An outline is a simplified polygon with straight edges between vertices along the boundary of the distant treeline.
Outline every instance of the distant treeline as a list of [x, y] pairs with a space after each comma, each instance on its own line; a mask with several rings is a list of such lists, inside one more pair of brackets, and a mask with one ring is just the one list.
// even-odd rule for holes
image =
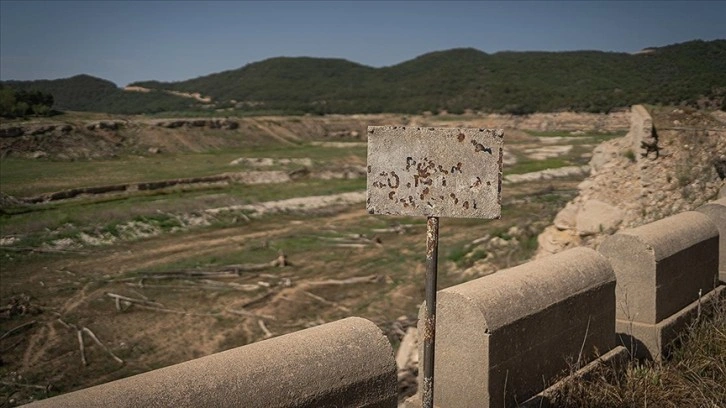
[[36, 90], [32, 91], [16, 90], [0, 85], [0, 116], [6, 118], [25, 117], [30, 115], [41, 116], [47, 116], [51, 114], [54, 101], [53, 95]]
[[126, 114], [154, 113], [161, 112], [192, 109], [188, 100], [161, 92], [138, 93], [134, 92], [126, 92], [119, 88], [112, 82], [87, 75], [79, 75], [66, 79], [25, 81], [6, 81], [2, 84], [17, 90], [30, 91], [39, 90], [53, 95], [56, 109], [61, 110], [99, 112]]
[[[303, 58], [274, 58], [250, 64], [238, 69], [213, 74], [185, 81], [168, 83], [153, 81], [138, 82], [130, 85], [146, 88], [151, 92], [124, 92], [110, 82], [87, 76], [51, 81], [9, 82], [5, 84], [22, 89], [37, 89], [54, 94], [58, 109], [97, 111], [115, 113], [148, 113], [178, 111], [214, 111], [218, 109], [241, 113], [272, 112], [285, 114], [372, 113], [390, 112], [405, 113], [440, 112], [461, 113], [467, 110], [520, 114], [542, 111], [564, 111], [606, 112], [638, 103], [723, 107], [726, 103], [726, 40], [699, 41], [648, 49], [636, 54], [589, 51], [563, 52], [503, 52], [489, 54], [473, 49], [459, 49], [430, 53], [392, 67], [374, 68], [339, 59]], [[210, 105], [163, 91], [195, 93], [214, 98]]]

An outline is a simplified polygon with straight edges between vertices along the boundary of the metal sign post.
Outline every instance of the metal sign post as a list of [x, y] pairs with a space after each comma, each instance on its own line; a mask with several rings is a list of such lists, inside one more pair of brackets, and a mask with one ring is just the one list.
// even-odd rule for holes
[[503, 131], [499, 129], [437, 128], [382, 126], [368, 128], [367, 207], [370, 214], [417, 216], [427, 216], [426, 276], [423, 330], [424, 344], [422, 394], [423, 408], [432, 408], [434, 396], [434, 369], [436, 310], [436, 292], [439, 222], [439, 217], [496, 219], [501, 217], [501, 188]]

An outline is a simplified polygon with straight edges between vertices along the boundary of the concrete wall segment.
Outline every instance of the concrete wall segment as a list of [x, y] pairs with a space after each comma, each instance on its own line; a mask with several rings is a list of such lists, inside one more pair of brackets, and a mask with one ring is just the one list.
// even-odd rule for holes
[[706, 204], [695, 210], [709, 217], [711, 221], [717, 228], [719, 232], [719, 277], [722, 282], [726, 282], [726, 197], [724, 197]]
[[615, 274], [605, 258], [591, 249], [576, 248], [440, 291], [437, 305], [435, 387], [435, 402], [437, 406], [476, 407], [514, 406], [516, 401], [522, 401], [542, 390], [542, 378], [551, 379], [576, 362], [579, 355], [585, 364], [595, 357], [596, 351], [604, 354], [615, 346]]
[[617, 276], [616, 295], [616, 318], [626, 320], [655, 321], [655, 300], [654, 289], [657, 281], [653, 272], [656, 267], [656, 262], [653, 248], [636, 236], [624, 234], [615, 234], [604, 241], [599, 248], [600, 252], [608, 258]]
[[702, 241], [706, 237], [718, 236], [718, 231], [707, 216], [693, 211], [684, 212], [638, 227], [620, 232], [620, 234], [637, 236], [643, 242], [653, 248], [656, 261], [659, 261], [695, 244]]
[[614, 281], [615, 275], [607, 260], [595, 251], [587, 248], [574, 248], [558, 254], [536, 260], [471, 281], [442, 290], [441, 295], [448, 293], [456, 293], [477, 305], [484, 317], [489, 333], [524, 317], [534, 314], [578, 293], [585, 292], [595, 287]]
[[120, 380], [33, 403], [30, 407], [248, 407], [397, 407], [397, 389], [396, 364], [390, 344], [377, 326], [368, 320], [357, 318], [350, 318], [308, 329]]
[[705, 294], [714, 288], [717, 276], [717, 258], [713, 256], [718, 249], [718, 230], [705, 215], [694, 212], [686, 212], [616, 234], [607, 238], [599, 248], [600, 252], [608, 258], [617, 276], [617, 319], [654, 324], [678, 311], [698, 298], [699, 294]]

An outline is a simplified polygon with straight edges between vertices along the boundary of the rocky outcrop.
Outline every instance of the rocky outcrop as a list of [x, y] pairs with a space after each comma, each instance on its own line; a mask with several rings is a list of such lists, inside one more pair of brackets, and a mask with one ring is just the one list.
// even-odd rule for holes
[[566, 205], [538, 238], [537, 257], [553, 254], [574, 246], [583, 245], [596, 248], [604, 237], [622, 229], [636, 227], [676, 213], [693, 209], [716, 197], [720, 189], [724, 188], [724, 175], [719, 166], [726, 160], [726, 123], [718, 118], [723, 114], [670, 108], [650, 111], [639, 104], [632, 108], [630, 131], [625, 137], [604, 142], [595, 149], [590, 164], [590, 176], [579, 185], [579, 195]]
[[75, 129], [73, 126], [65, 124], [39, 124], [41, 125], [18, 126], [13, 126], [2, 128], [0, 130], [0, 138], [14, 138], [26, 135], [34, 136], [37, 135], [51, 134], [55, 132], [59, 132], [65, 134], [70, 132]]
[[119, 129], [125, 126], [125, 122], [121, 121], [101, 121], [97, 122], [93, 122], [86, 125], [86, 129], [93, 131], [96, 130], [107, 130], [114, 131]]
[[589, 172], [589, 166], [566, 166], [561, 168], [547, 169], [539, 171], [521, 174], [517, 174], [507, 175], [503, 177], [505, 183], [514, 183], [527, 182], [551, 180], [551, 179], [563, 177], [574, 177], [579, 176], [581, 177]]
[[156, 126], [172, 129], [184, 127], [189, 128], [207, 128], [214, 129], [233, 130], [239, 128], [239, 122], [227, 119], [176, 119], [178, 120], [162, 121], [156, 122]]

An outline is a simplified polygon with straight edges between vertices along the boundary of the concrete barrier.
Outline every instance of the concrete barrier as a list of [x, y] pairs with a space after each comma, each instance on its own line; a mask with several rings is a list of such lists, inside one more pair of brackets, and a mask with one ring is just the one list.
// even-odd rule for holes
[[[614, 325], [615, 321], [615, 275], [604, 257], [590, 249], [576, 248], [443, 290], [438, 293], [436, 332], [436, 353], [434, 395], [436, 407], [497, 407], [512, 406], [533, 396], [544, 389], [545, 385], [571, 367], [590, 362], [598, 353], [606, 353], [615, 347]], [[407, 401], [408, 406], [417, 406], [417, 401]]]
[[362, 318], [349, 318], [172, 366], [33, 403], [27, 406], [36, 408], [45, 407], [247, 407], [397, 407], [397, 388], [396, 365], [390, 344], [376, 325]]
[[699, 207], [696, 211], [700, 212], [709, 217], [711, 221], [717, 228], [719, 232], [719, 280], [724, 283], [726, 283], [726, 197], [724, 197]]
[[642, 105], [633, 105], [631, 108], [631, 126], [628, 135], [632, 146], [632, 150], [636, 155], [637, 160], [648, 157], [651, 158], [657, 158], [659, 148], [657, 135], [654, 130], [652, 118], [646, 108]]
[[706, 215], [696, 212], [686, 212], [616, 234], [604, 240], [599, 250], [610, 262], [617, 278], [617, 314], [616, 329], [622, 345], [629, 347], [634, 355], [659, 360], [666, 354], [669, 345], [697, 312], [699, 301], [706, 301], [716, 286], [718, 273], [718, 231]]

